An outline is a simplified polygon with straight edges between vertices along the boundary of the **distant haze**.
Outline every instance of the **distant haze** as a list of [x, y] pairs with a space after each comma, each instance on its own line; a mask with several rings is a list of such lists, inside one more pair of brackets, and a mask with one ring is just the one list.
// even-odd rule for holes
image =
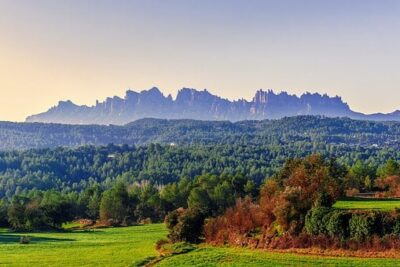
[[400, 108], [400, 0], [338, 0], [334, 1], [262, 0], [129, 0], [0, 0], [0, 93], [0, 120], [23, 121], [27, 115], [40, 113], [61, 100], [71, 99], [74, 103], [93, 105], [97, 99], [102, 101], [108, 96], [116, 95], [123, 96], [127, 88], [139, 90], [157, 86], [165, 93], [177, 94], [177, 87], [207, 88], [215, 94], [232, 100], [242, 97], [250, 100], [258, 88], [281, 90], [299, 94], [309, 91], [341, 96], [355, 110], [366, 113], [391, 112]]

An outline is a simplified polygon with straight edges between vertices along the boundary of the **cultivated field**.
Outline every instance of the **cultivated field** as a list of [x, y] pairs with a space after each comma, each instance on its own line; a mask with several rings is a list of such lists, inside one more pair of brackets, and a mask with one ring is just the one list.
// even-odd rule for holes
[[[161, 224], [154, 225], [138, 226], [123, 228], [100, 229], [88, 232], [76, 231], [61, 233], [39, 233], [29, 234], [32, 238], [31, 243], [26, 245], [19, 244], [19, 237], [24, 234], [9, 233], [5, 230], [0, 231], [0, 266], [135, 266], [159, 255], [154, 248], [155, 241], [166, 236], [166, 228]], [[164, 258], [155, 266], [283, 266], [400, 266], [400, 260], [392, 259], [374, 259], [344, 258], [305, 256], [296, 254], [274, 253], [257, 250], [230, 248], [219, 248], [204, 246], [187, 253]]]
[[393, 210], [396, 208], [400, 208], [400, 199], [372, 199], [354, 198], [350, 198], [348, 199], [339, 201], [335, 203], [334, 207], [340, 209], [361, 209], [366, 210], [364, 209], [377, 210], [383, 210], [388, 211]]

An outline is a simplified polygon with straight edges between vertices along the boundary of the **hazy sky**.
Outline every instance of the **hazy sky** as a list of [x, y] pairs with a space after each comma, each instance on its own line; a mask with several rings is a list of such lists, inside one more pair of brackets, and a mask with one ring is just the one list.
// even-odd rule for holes
[[157, 85], [164, 93], [176, 95], [177, 90], [183, 87], [202, 89], [207, 88], [214, 93], [230, 99], [244, 98], [250, 99], [258, 88], [284, 90], [293, 93], [301, 93], [307, 91], [341, 95], [355, 110], [365, 112], [389, 112], [400, 108], [400, 1], [374, 0], [316, 0], [312, 1], [286, 0], [145, 0], [139, 1], [107, 0], [0, 0], [0, 120], [22, 120], [28, 115], [46, 110], [61, 100], [70, 99], [76, 103], [92, 105], [96, 99], [102, 100], [108, 96], [118, 95], [123, 96], [126, 89], [143, 90]]

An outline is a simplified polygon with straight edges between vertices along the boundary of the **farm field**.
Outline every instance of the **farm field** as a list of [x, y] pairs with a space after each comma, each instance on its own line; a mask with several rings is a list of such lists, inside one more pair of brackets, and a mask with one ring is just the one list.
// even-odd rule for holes
[[360, 209], [367, 210], [365, 209], [378, 210], [389, 211], [394, 209], [396, 208], [400, 208], [400, 199], [371, 199], [353, 198], [349, 198], [349, 199], [337, 201], [334, 206], [335, 208], [340, 209]]
[[[32, 238], [30, 245], [19, 245], [19, 237], [27, 234], [17, 234], [8, 232], [4, 229], [0, 231], [0, 265], [5, 266], [136, 266], [148, 259], [158, 255], [154, 247], [156, 241], [166, 236], [167, 232], [163, 224], [153, 224], [155, 225], [137, 226], [121, 228], [98, 229], [90, 232], [78, 231], [59, 233], [29, 233]], [[370, 259], [325, 257], [307, 256], [295, 254], [274, 253], [257, 250], [230, 248], [220, 248], [205, 246], [200, 247], [186, 254], [176, 255], [161, 260], [156, 266], [278, 266], [356, 266], [361, 265], [365, 267], [372, 266], [400, 266], [400, 260], [392, 259]]]

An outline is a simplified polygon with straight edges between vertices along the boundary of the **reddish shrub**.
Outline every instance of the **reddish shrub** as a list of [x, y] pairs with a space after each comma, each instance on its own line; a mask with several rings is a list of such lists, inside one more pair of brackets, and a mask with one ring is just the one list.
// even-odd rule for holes
[[228, 243], [238, 245], [243, 245], [248, 242], [249, 237], [253, 234], [257, 234], [257, 229], [261, 229], [265, 215], [263, 211], [261, 210], [259, 205], [252, 203], [250, 198], [236, 200], [236, 205], [225, 212], [225, 214], [214, 219], [208, 219], [204, 227], [204, 231], [206, 242], [216, 244], [224, 244]]
[[388, 197], [400, 197], [400, 176], [394, 175], [393, 176], [389, 176], [385, 178], [380, 178], [376, 179], [375, 185], [380, 189], [386, 192], [385, 196]]
[[350, 188], [352, 189], [347, 189], [345, 192], [346, 197], [353, 197], [360, 193], [360, 191], [359, 190], [355, 188]]
[[309, 235], [305, 233], [301, 233], [301, 234], [295, 237], [293, 241], [293, 247], [296, 248], [308, 248], [312, 246], [312, 241]]

